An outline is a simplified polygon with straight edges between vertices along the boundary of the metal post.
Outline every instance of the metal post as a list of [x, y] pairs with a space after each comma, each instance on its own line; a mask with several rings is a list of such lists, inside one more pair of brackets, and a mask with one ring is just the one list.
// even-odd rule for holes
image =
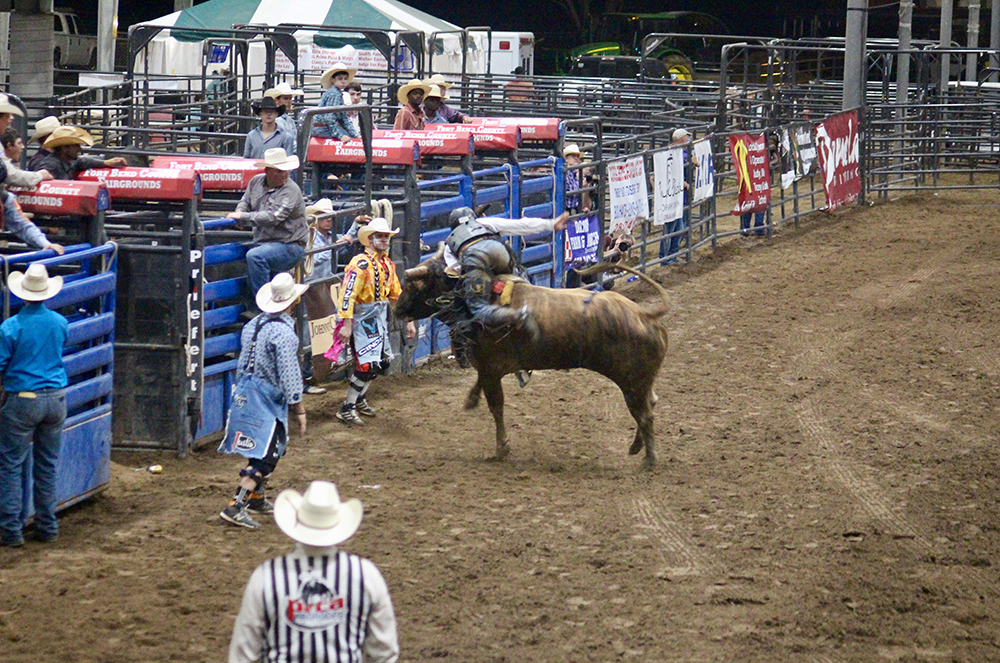
[[[990, 39], [990, 47], [991, 51], [990, 60], [990, 67], [994, 69], [1000, 69], [1000, 0], [992, 0], [991, 4]], [[998, 78], [998, 74], [993, 72], [988, 79], [992, 82], [997, 82]]]
[[866, 37], [865, 30], [868, 7], [868, 0], [848, 0], [845, 39], [846, 49], [845, 53], [844, 86], [842, 109], [848, 109], [857, 108], [863, 105], [864, 97], [863, 85], [866, 47]]
[[899, 29], [898, 33], [899, 51], [897, 59], [896, 93], [897, 115], [900, 119], [906, 115], [903, 107], [906, 103], [908, 98], [910, 66], [910, 55], [907, 51], [911, 49], [913, 0], [901, 0], [899, 11]]
[[115, 52], [118, 23], [118, 0], [99, 0], [98, 11], [98, 27], [97, 38], [98, 42], [96, 70], [102, 72], [114, 72]]
[[[951, 48], [952, 34], [952, 24], [954, 4], [954, 0], [942, 0], [941, 16], [940, 23], [940, 40], [939, 47], [944, 51]], [[939, 95], [943, 97], [946, 94], [950, 77], [950, 65], [951, 61], [949, 53], [942, 52], [939, 86]]]
[[[981, 0], [969, 0], [968, 17], [967, 47], [971, 49], [977, 49], [979, 46], [980, 16]], [[977, 82], [977, 53], [969, 53], [966, 57], [966, 62], [965, 81], [972, 82]], [[993, 0], [993, 5], [998, 4]]]

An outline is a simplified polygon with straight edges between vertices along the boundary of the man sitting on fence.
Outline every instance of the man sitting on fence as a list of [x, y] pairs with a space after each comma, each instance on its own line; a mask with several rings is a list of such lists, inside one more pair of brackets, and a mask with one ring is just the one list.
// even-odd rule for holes
[[259, 116], [261, 122], [260, 126], [252, 130], [246, 136], [243, 158], [262, 159], [266, 150], [278, 147], [282, 148], [289, 154], [296, 154], [297, 146], [296, 132], [288, 130], [286, 126], [277, 121], [285, 114], [286, 110], [284, 106], [279, 106], [274, 98], [266, 97], [262, 100], [253, 102], [251, 106], [253, 113]]
[[64, 247], [59, 244], [50, 242], [42, 231], [33, 223], [25, 217], [14, 195], [5, 189], [4, 184], [7, 177], [7, 170], [5, 165], [0, 161], [0, 198], [3, 202], [3, 214], [0, 218], [0, 232], [8, 232], [13, 234], [29, 246], [36, 249], [51, 249], [61, 256], [64, 252]]
[[[354, 77], [356, 70], [338, 62], [321, 76], [321, 84], [326, 90], [320, 100], [318, 107], [335, 107], [347, 105], [344, 97], [343, 90]], [[316, 115], [313, 121], [312, 136], [322, 138], [331, 138], [347, 141], [361, 136], [350, 121], [346, 111], [336, 111], [329, 113]]]
[[254, 175], [236, 210], [228, 216], [236, 220], [238, 226], [252, 227], [255, 246], [246, 253], [248, 282], [252, 293], [257, 293], [271, 278], [272, 274], [292, 270], [303, 257], [309, 233], [302, 192], [296, 183], [290, 179], [289, 174], [300, 166], [298, 156], [288, 156], [283, 148], [273, 148], [266, 151], [263, 160], [256, 165], [265, 167], [265, 174]]
[[7, 176], [6, 183], [11, 186], [32, 189], [42, 181], [53, 179], [51, 174], [46, 169], [35, 172], [22, 170], [19, 166], [25, 147], [22, 139], [14, 129], [11, 127], [0, 133], [0, 144], [3, 148], [2, 160], [7, 169]]
[[51, 152], [43, 147], [42, 145], [55, 129], [59, 128], [61, 124], [58, 118], [54, 116], [47, 116], [38, 120], [35, 124], [35, 131], [28, 140], [29, 143], [37, 142], [40, 146], [38, 150], [29, 160], [27, 166], [27, 170], [32, 171], [38, 171], [43, 168], [39, 165], [41, 161], [47, 157]]
[[277, 118], [277, 124], [292, 135], [297, 139], [298, 133], [298, 127], [296, 119], [296, 113], [293, 104], [294, 97], [304, 96], [304, 92], [301, 90], [294, 89], [286, 82], [282, 82], [275, 87], [266, 90], [263, 96], [273, 98], [279, 107], [284, 107], [284, 113]]
[[84, 146], [90, 147], [94, 145], [94, 139], [88, 132], [78, 127], [63, 125], [54, 130], [45, 141], [43, 145], [51, 153], [34, 164], [36, 170], [47, 170], [56, 180], [72, 180], [79, 171], [98, 168], [122, 168], [128, 165], [126, 159], [119, 157], [105, 159], [81, 154]]

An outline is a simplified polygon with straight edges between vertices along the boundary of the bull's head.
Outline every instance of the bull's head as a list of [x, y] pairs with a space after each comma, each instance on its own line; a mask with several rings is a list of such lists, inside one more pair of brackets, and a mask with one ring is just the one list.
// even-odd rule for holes
[[417, 320], [437, 315], [450, 306], [453, 292], [458, 284], [458, 280], [446, 274], [443, 258], [443, 243], [436, 254], [431, 258], [404, 272], [404, 282], [400, 296], [394, 308], [395, 315], [406, 320]]

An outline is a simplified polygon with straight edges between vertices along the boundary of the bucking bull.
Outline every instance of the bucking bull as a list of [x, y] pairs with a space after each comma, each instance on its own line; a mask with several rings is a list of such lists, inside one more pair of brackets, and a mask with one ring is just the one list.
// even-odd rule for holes
[[[501, 377], [522, 370], [587, 368], [609, 378], [621, 389], [627, 406], [638, 426], [628, 453], [635, 455], [645, 447], [644, 467], [653, 467], [656, 458], [652, 409], [658, 399], [652, 388], [668, 347], [667, 331], [660, 319], [669, 309], [668, 295], [660, 285], [645, 275], [622, 265], [601, 265], [593, 270], [619, 268], [636, 275], [657, 289], [663, 301], [645, 308], [615, 292], [593, 292], [583, 289], [556, 289], [534, 286], [514, 278], [509, 305], [516, 308], [526, 307], [534, 323], [522, 327], [497, 330], [480, 329], [469, 342], [468, 357], [479, 376], [466, 398], [465, 409], [475, 408], [484, 392], [496, 427], [497, 460], [503, 460], [510, 452], [503, 416], [504, 396]], [[440, 253], [436, 256], [405, 272], [405, 283], [395, 308], [396, 315], [408, 321], [435, 316], [448, 324], [459, 280], [448, 276]]]

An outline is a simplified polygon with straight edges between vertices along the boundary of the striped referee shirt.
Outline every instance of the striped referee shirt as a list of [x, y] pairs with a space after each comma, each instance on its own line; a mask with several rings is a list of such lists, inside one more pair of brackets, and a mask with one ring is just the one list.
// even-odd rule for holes
[[269, 663], [396, 663], [399, 653], [394, 612], [386, 584], [377, 567], [369, 560], [331, 548], [316, 548], [298, 544], [289, 555], [270, 560], [257, 567], [247, 585], [239, 614], [236, 619], [229, 655], [229, 663], [250, 663], [258, 661]]

